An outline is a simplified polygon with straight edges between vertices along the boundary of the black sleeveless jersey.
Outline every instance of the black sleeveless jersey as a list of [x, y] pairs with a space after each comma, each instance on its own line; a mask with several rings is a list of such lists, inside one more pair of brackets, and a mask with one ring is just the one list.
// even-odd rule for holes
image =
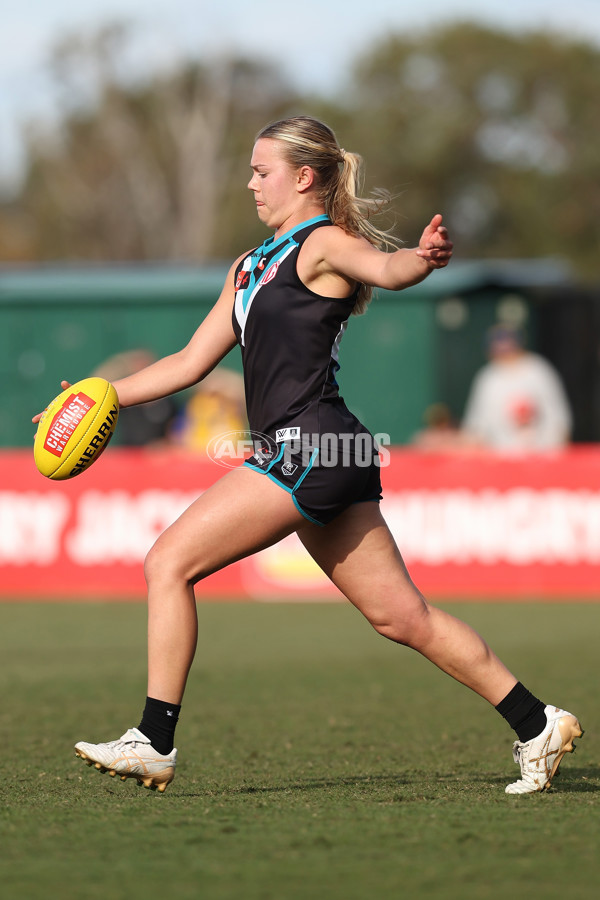
[[325, 432], [359, 434], [366, 430], [348, 410], [340, 397], [336, 379], [339, 345], [358, 294], [344, 299], [323, 297], [312, 292], [300, 280], [296, 267], [299, 250], [305, 240], [315, 229], [331, 223], [324, 214], [304, 222], [277, 238], [270, 238], [245, 258], [236, 269], [233, 328], [242, 352], [248, 420], [252, 432], [267, 435], [276, 441], [300, 437], [299, 428], [303, 434], [321, 434]]

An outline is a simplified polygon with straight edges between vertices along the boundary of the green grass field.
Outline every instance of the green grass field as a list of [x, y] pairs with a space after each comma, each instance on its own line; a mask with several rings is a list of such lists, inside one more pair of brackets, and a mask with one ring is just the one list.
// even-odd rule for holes
[[587, 731], [575, 755], [566, 757], [551, 793], [526, 797], [507, 797], [503, 787], [518, 774], [511, 756], [512, 732], [491, 708], [413, 653], [378, 637], [352, 608], [343, 604], [200, 605], [200, 646], [176, 735], [181, 758], [176, 779], [163, 795], [95, 772], [73, 756], [74, 741], [113, 739], [139, 720], [145, 692], [145, 609], [142, 604], [38, 605], [0, 604], [1, 731], [4, 748], [0, 763], [0, 896], [18, 900], [162, 898], [169, 900], [364, 900], [374, 898], [570, 898], [596, 898], [599, 889], [600, 795], [598, 681], [600, 605], [454, 605], [448, 608], [474, 625], [534, 692], [577, 713]]

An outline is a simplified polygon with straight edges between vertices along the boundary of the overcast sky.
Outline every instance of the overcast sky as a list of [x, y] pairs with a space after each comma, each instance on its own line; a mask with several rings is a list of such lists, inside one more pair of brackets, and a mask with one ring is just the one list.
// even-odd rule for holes
[[518, 31], [545, 28], [570, 36], [584, 37], [600, 45], [600, 0], [426, 0], [422, 3], [402, 0], [307, 0], [289, 4], [259, 0], [115, 0], [85, 0], [75, 5], [72, 0], [26, 0], [8, 4], [3, 11], [0, 49], [0, 183], [7, 184], [19, 177], [19, 123], [33, 117], [52, 116], [53, 99], [44, 67], [50, 46], [67, 32], [90, 30], [109, 19], [129, 19], [137, 25], [137, 66], [154, 66], [181, 57], [233, 48], [253, 57], [279, 61], [301, 85], [323, 91], [342, 88], [348, 63], [388, 31], [418, 32], [462, 17]]

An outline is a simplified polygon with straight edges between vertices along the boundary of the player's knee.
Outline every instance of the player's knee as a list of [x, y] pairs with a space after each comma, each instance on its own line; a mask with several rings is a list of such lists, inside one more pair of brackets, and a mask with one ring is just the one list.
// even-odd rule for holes
[[164, 570], [161, 561], [162, 554], [155, 543], [146, 556], [144, 562], [144, 576], [148, 587], [154, 585], [159, 579]]
[[409, 645], [410, 639], [410, 633], [408, 627], [403, 623], [391, 620], [389, 621], [381, 621], [371, 622], [372, 627], [382, 636], [396, 643], [405, 645]]
[[144, 563], [144, 574], [148, 587], [155, 587], [164, 584], [169, 586], [179, 582], [190, 582], [190, 576], [186, 573], [182, 558], [160, 537], [147, 554]]
[[373, 628], [382, 636], [396, 643], [417, 649], [424, 643], [429, 627], [429, 608], [423, 601], [409, 611], [397, 610], [390, 610], [389, 614], [376, 617], [370, 620]]

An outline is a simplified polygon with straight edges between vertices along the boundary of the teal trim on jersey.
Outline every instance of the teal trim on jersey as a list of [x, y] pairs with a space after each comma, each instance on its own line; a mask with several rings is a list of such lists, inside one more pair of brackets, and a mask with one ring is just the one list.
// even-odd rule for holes
[[314, 448], [308, 465], [300, 478], [293, 488], [279, 480], [270, 470], [274, 463], [280, 460], [283, 454], [285, 446], [285, 442], [283, 442], [281, 451], [274, 460], [270, 463], [268, 468], [262, 468], [245, 461], [243, 465], [263, 475], [266, 475], [271, 481], [291, 495], [293, 501], [297, 509], [303, 517], [315, 524], [324, 527], [324, 523], [320, 522], [308, 514], [301, 506], [295, 495], [296, 491], [313, 466], [319, 452], [319, 448]]
[[299, 246], [291, 237], [269, 260], [268, 267], [267, 265], [258, 278], [252, 273], [248, 287], [244, 291], [242, 302], [242, 308], [245, 313], [256, 289], [260, 287], [264, 276], [272, 267], [275, 264], [289, 253], [294, 248]]
[[301, 506], [295, 495], [295, 490], [297, 485], [292, 489], [286, 485], [270, 473], [262, 473], [267, 475], [268, 478], [291, 495], [294, 504], [303, 517], [315, 524], [319, 525], [320, 527], [324, 527], [324, 523], [320, 522], [308, 514]]
[[266, 239], [250, 256], [249, 270], [250, 274], [248, 285], [243, 289], [242, 302], [242, 308], [245, 313], [256, 287], [260, 284], [265, 271], [256, 276], [256, 269], [261, 259], [279, 248], [278, 253], [270, 259], [268, 269], [281, 258], [282, 254], [288, 251], [290, 244], [298, 246], [293, 237], [295, 233], [318, 222], [329, 220], [328, 215], [322, 214], [299, 224], [276, 239], [272, 237]]
[[275, 484], [280, 487], [293, 496], [293, 489], [287, 485], [282, 482], [272, 474], [268, 471], [259, 467], [253, 465], [245, 461], [244, 465], [253, 470], [258, 472], [263, 475], [265, 475]]
[[284, 454], [286, 444], [284, 441], [281, 445], [281, 450], [277, 455], [269, 464], [264, 471], [268, 474], [273, 466], [281, 459]]
[[267, 477], [276, 484], [287, 492], [293, 496], [293, 489], [288, 486], [282, 482], [272, 474], [268, 472], [266, 472]]
[[320, 527], [325, 527], [325, 523], [319, 521], [311, 516], [302, 508], [294, 494], [292, 494], [292, 499], [296, 507], [303, 517]]
[[273, 465], [279, 461], [282, 457], [284, 453], [285, 447], [285, 441], [281, 445], [281, 450], [274, 459], [270, 462], [266, 468], [253, 465], [248, 461], [246, 461], [242, 464], [245, 465], [249, 468], [259, 472], [262, 474], [268, 474]]
[[259, 249], [263, 248], [263, 255], [270, 252], [281, 244], [286, 243], [292, 238], [295, 233], [321, 221], [329, 220], [329, 218], [326, 214], [322, 214], [300, 223], [276, 239], [272, 237], [265, 240]]
[[294, 488], [294, 492], [298, 489], [304, 479], [312, 468], [313, 465], [319, 453], [319, 449], [314, 447], [309, 463], [306, 468], [302, 475], [298, 480]]
[[266, 474], [265, 469], [262, 468], [258, 466], [256, 466], [247, 461], [244, 461], [243, 466], [245, 466], [252, 470], [253, 470], [260, 473], [261, 474]]

